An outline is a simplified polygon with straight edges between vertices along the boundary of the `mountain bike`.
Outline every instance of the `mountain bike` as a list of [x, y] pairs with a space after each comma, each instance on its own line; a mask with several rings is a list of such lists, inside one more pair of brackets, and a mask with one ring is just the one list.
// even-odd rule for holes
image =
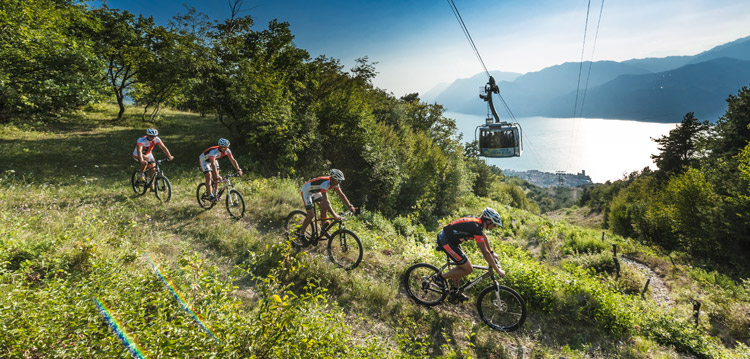
[[446, 262], [440, 269], [428, 263], [420, 263], [413, 265], [406, 270], [403, 280], [408, 296], [419, 304], [430, 307], [442, 303], [450, 292], [461, 294], [477, 284], [486, 278], [492, 279], [492, 284], [481, 291], [477, 298], [476, 306], [480, 317], [490, 328], [500, 331], [511, 332], [520, 328], [524, 323], [526, 316], [526, 308], [524, 300], [517, 292], [510, 288], [499, 284], [494, 275], [493, 268], [486, 266], [471, 265], [475, 269], [485, 271], [482, 275], [470, 281], [466, 281], [459, 288], [449, 289], [451, 280], [446, 279], [443, 286], [435, 279], [436, 275], [443, 273], [456, 264], [446, 255]]
[[[297, 233], [301, 226], [306, 216], [306, 211], [296, 210], [288, 214], [285, 223], [285, 232], [287, 240], [291, 240], [292, 245], [298, 248], [303, 248], [311, 245], [316, 246], [321, 241], [328, 240], [327, 251], [329, 259], [338, 266], [346, 270], [351, 270], [357, 267], [361, 262], [363, 255], [363, 248], [361, 242], [356, 234], [346, 228], [345, 223], [348, 216], [358, 214], [359, 210], [355, 213], [352, 212], [340, 213], [341, 221], [331, 221], [334, 217], [323, 218], [317, 219], [317, 210], [314, 210], [315, 216], [306, 230], [305, 237], [298, 237]], [[338, 226], [335, 231], [331, 231], [334, 226]]]
[[226, 191], [225, 206], [230, 216], [235, 219], [239, 219], [244, 216], [245, 208], [245, 204], [243, 196], [235, 189], [230, 179], [232, 177], [239, 177], [239, 174], [235, 173], [224, 176], [221, 182], [222, 185], [214, 198], [211, 198], [209, 190], [207, 192], [205, 183], [200, 183], [197, 187], [196, 192], [196, 196], [199, 206], [209, 211], [219, 200], [220, 202], [222, 196]]
[[171, 186], [170, 182], [163, 172], [160, 166], [161, 162], [168, 162], [170, 159], [162, 159], [155, 161], [150, 161], [149, 163], [154, 165], [154, 174], [146, 177], [145, 181], [140, 176], [140, 172], [138, 167], [135, 168], [131, 176], [131, 186], [135, 194], [139, 196], [145, 194], [148, 189], [152, 188], [156, 198], [164, 202], [168, 202], [171, 198]]

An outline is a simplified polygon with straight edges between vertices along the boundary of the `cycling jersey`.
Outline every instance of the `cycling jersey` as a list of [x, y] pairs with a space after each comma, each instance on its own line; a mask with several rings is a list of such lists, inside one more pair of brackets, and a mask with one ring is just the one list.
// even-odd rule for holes
[[[219, 151], [219, 146], [212, 146], [202, 152], [202, 153], [199, 157], [199, 165], [203, 173], [207, 173], [212, 171], [213, 169], [210, 161], [213, 159], [218, 159], [225, 156], [232, 158], [231, 152], [228, 148], [223, 152]], [[216, 170], [220, 169], [217, 161]]]
[[331, 176], [322, 176], [311, 180], [307, 182], [302, 186], [301, 191], [301, 195], [306, 209], [310, 209], [314, 207], [313, 200], [318, 201], [323, 196], [314, 196], [315, 194], [322, 193], [327, 193], [328, 190], [331, 189], [339, 188], [339, 185], [331, 186]]
[[199, 161], [209, 161], [214, 159], [218, 159], [226, 156], [231, 158], [232, 156], [230, 149], [226, 148], [224, 152], [219, 151], [219, 146], [213, 146], [203, 151], [203, 152], [199, 157]]
[[484, 234], [481, 218], [473, 217], [464, 217], [452, 222], [444, 227], [439, 233], [437, 239], [437, 250], [443, 250], [456, 264], [461, 265], [467, 262], [468, 258], [461, 248], [460, 244], [470, 239], [474, 239], [478, 242], [486, 242], [486, 237]]
[[162, 143], [159, 137], [154, 137], [150, 142], [147, 138], [147, 135], [138, 139], [136, 143], [136, 147], [133, 152], [133, 157], [138, 157], [138, 148], [141, 147], [142, 149], [142, 154], [146, 156], [151, 155], [152, 151], [156, 144]]
[[483, 231], [483, 227], [481, 218], [475, 217], [465, 217], [454, 221], [443, 228], [443, 231], [450, 242], [454, 244], [459, 244], [465, 242], [466, 240], [473, 239], [477, 242], [486, 242], [486, 237]]

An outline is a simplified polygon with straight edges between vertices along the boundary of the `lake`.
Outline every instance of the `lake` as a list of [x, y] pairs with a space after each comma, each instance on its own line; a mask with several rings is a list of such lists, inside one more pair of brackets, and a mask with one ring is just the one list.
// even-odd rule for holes
[[[620, 179], [626, 174], [647, 167], [656, 168], [650, 156], [658, 153], [657, 143], [650, 139], [667, 135], [678, 123], [669, 124], [607, 119], [526, 117], [516, 119], [522, 128], [523, 146], [523, 153], [521, 157], [505, 158], [487, 158], [486, 162], [500, 168], [518, 171], [537, 170], [547, 172], [564, 171], [570, 173], [577, 173], [583, 171], [596, 183]], [[463, 141], [473, 141], [476, 126], [485, 123], [484, 116], [446, 112], [445, 116], [456, 120], [459, 132], [463, 134]]]

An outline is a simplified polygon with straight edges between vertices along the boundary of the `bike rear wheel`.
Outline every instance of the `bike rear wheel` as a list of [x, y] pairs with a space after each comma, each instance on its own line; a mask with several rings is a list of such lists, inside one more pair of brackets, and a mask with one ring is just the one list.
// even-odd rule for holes
[[227, 210], [232, 218], [236, 219], [240, 219], [244, 216], [245, 208], [245, 204], [243, 196], [235, 189], [230, 189], [227, 194], [226, 200], [225, 201]]
[[172, 194], [170, 181], [166, 177], [162, 176], [157, 176], [155, 179], [155, 187], [154, 185], [155, 196], [160, 200], [164, 202], [168, 202], [171, 198], [171, 194]]
[[405, 288], [408, 296], [418, 303], [427, 306], [433, 306], [441, 303], [446, 297], [448, 293], [447, 288], [442, 288], [438, 283], [433, 280], [434, 276], [440, 274], [439, 270], [435, 266], [425, 263], [419, 263], [407, 268], [403, 279]]
[[363, 255], [363, 250], [361, 242], [354, 232], [344, 229], [334, 233], [328, 241], [328, 254], [331, 261], [338, 266], [346, 270], [351, 270], [357, 267], [361, 262]]
[[[291, 241], [292, 245], [298, 248], [302, 248], [308, 246], [310, 243], [306, 240], [297, 237], [297, 232], [301, 227], [306, 217], [306, 212], [301, 210], [295, 210], [290, 213], [287, 217], [285, 221], [285, 226], [284, 228], [286, 232], [288, 237]], [[313, 233], [311, 223], [306, 230], [305, 234], [307, 238], [311, 238]]]
[[197, 188], [196, 192], [196, 196], [199, 206], [207, 210], [212, 208], [215, 203], [209, 199], [209, 193], [206, 189], [205, 183], [200, 183]]
[[140, 176], [140, 171], [136, 170], [134, 170], [131, 176], [131, 187], [136, 195], [140, 196], [144, 194], [147, 190], [146, 181], [142, 180]]
[[523, 298], [511, 288], [503, 286], [491, 286], [484, 289], [479, 295], [477, 301], [477, 309], [482, 320], [491, 328], [495, 330], [510, 332], [519, 329], [525, 321], [526, 313], [526, 307]]

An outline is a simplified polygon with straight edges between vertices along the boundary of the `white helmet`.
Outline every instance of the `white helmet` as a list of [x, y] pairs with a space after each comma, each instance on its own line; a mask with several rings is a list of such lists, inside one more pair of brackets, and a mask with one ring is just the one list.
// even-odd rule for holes
[[341, 170], [335, 169], [331, 169], [330, 172], [330, 176], [340, 182], [345, 180], [344, 175]]
[[495, 210], [491, 208], [488, 207], [483, 210], [481, 217], [489, 220], [496, 225], [501, 227], [502, 225], [502, 220], [498, 212]]
[[229, 147], [230, 145], [230, 141], [224, 138], [220, 138], [218, 141], [218, 145], [222, 147]]
[[158, 134], [158, 130], [153, 128], [150, 128], [146, 130], [147, 135], [150, 136], [157, 136]]

